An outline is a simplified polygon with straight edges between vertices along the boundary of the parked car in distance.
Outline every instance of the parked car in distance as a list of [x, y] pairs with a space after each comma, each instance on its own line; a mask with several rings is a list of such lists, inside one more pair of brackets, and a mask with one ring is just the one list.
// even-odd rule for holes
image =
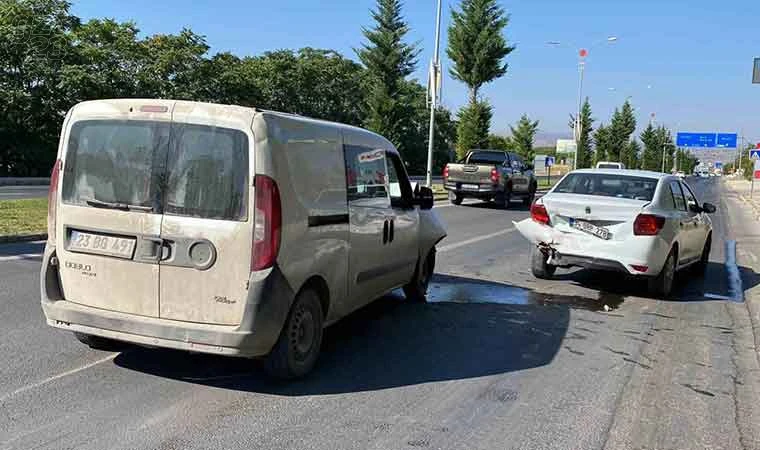
[[531, 217], [514, 225], [534, 245], [531, 258], [532, 273], [539, 278], [551, 278], [558, 267], [582, 267], [615, 271], [644, 278], [648, 281], [650, 291], [657, 296], [670, 295], [676, 271], [695, 265], [705, 269], [708, 262], [712, 239], [712, 224], [708, 214], [715, 212], [715, 206], [708, 203], [701, 204], [687, 184], [675, 176], [646, 171], [607, 169], [585, 169], [571, 172], [531, 207]]
[[435, 263], [435, 246], [447, 234], [433, 209], [433, 191], [422, 186], [413, 191], [399, 152], [383, 136], [355, 127], [251, 108], [183, 101], [123, 99], [83, 102], [71, 109], [66, 116], [50, 186], [48, 234], [41, 270], [41, 306], [49, 325], [74, 332], [79, 340], [95, 348], [113, 348], [116, 341], [224, 355], [264, 358], [266, 369], [275, 377], [294, 378], [309, 373], [319, 355], [323, 328], [391, 290], [402, 287], [410, 300], [424, 301]]
[[596, 168], [599, 169], [625, 169], [625, 165], [619, 162], [600, 161], [596, 164]]
[[444, 169], [443, 176], [444, 187], [448, 192], [449, 199], [453, 204], [458, 205], [466, 198], [475, 198], [494, 202], [498, 205], [507, 209], [510, 205], [513, 198], [520, 198], [526, 206], [533, 202], [537, 188], [537, 182], [531, 165], [526, 165], [521, 157], [515, 153], [495, 150], [472, 150], [461, 162], [447, 164]]

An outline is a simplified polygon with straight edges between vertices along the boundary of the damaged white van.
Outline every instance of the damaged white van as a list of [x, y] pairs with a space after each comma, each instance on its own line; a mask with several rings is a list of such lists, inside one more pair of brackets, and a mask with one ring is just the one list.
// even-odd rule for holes
[[42, 306], [49, 325], [74, 332], [80, 340], [94, 347], [108, 347], [118, 341], [206, 353], [265, 358], [265, 367], [276, 377], [291, 378], [304, 375], [315, 365], [325, 327], [391, 290], [403, 287], [409, 299], [424, 302], [435, 262], [435, 245], [447, 235], [433, 208], [432, 190], [412, 187], [397, 149], [383, 137], [359, 128], [251, 108], [181, 101], [124, 99], [86, 102], [76, 105], [66, 116], [50, 184], [48, 238], [42, 266], [41, 288]]

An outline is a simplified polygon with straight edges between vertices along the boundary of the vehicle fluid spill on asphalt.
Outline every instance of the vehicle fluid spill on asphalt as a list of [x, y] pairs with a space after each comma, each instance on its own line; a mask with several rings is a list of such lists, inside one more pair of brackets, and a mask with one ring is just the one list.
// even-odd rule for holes
[[455, 303], [484, 303], [526, 305], [565, 305], [569, 307], [598, 311], [616, 309], [624, 299], [620, 296], [600, 293], [597, 299], [583, 297], [541, 293], [527, 289], [498, 282], [460, 277], [451, 275], [436, 274], [430, 283], [428, 291], [428, 301], [432, 303], [450, 302]]

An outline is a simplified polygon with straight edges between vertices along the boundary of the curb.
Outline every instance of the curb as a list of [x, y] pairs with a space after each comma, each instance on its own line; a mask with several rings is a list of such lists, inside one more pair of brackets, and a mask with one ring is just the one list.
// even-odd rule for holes
[[47, 239], [47, 234], [29, 234], [25, 235], [0, 236], [0, 244], [15, 243], [36, 241], [45, 240]]
[[49, 185], [50, 180], [49, 178], [33, 177], [0, 177], [0, 186], [45, 186]]

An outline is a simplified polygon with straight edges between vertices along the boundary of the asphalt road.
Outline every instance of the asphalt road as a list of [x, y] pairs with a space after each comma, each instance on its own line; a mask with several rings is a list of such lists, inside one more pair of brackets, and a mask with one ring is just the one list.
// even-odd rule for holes
[[[726, 266], [726, 240], [738, 240], [743, 254], [760, 255], [760, 235], [716, 179], [693, 182], [703, 200], [719, 203], [711, 262], [705, 277], [681, 277], [676, 294], [668, 302], [647, 298], [643, 284], [614, 275], [581, 270], [559, 271], [556, 281], [537, 281], [529, 274], [529, 245], [512, 229], [512, 221], [528, 216], [524, 208], [505, 212], [482, 204], [436, 208], [449, 227], [449, 236], [440, 246], [430, 305], [406, 304], [399, 294], [383, 298], [327, 330], [319, 366], [308, 379], [289, 384], [270, 382], [256, 365], [246, 361], [152, 349], [130, 348], [119, 354], [89, 350], [67, 333], [46, 327], [38, 303], [38, 243], [0, 246], [0, 449], [332, 449], [740, 449], [760, 449], [760, 371], [747, 305], [731, 298]], [[745, 290], [759, 283], [760, 276], [747, 267], [740, 268]]]
[[48, 194], [48, 186], [0, 186], [0, 200], [32, 199], [33, 198], [45, 198]]

